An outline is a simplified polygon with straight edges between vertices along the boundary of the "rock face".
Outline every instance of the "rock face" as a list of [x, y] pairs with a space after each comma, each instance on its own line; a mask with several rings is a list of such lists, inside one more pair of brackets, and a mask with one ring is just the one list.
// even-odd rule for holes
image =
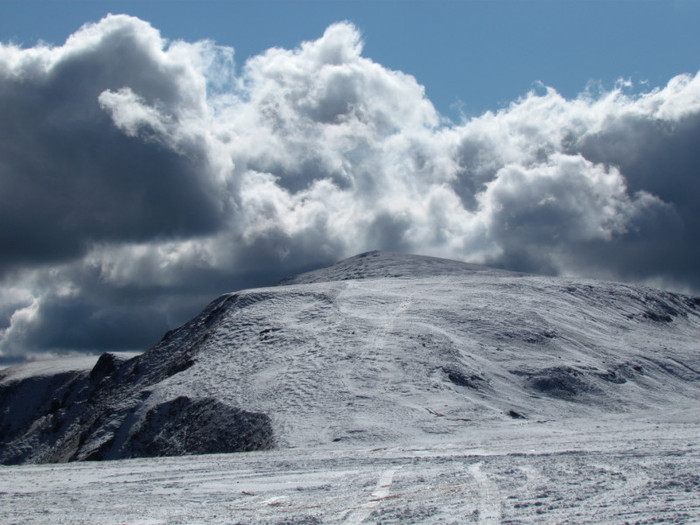
[[143, 422], [124, 444], [131, 457], [172, 456], [194, 454], [219, 453], [249, 451], [269, 448], [273, 445], [271, 421], [266, 415], [247, 412], [224, 404], [213, 398], [193, 400], [182, 396], [170, 401], [165, 402], [151, 409], [147, 412]]
[[[237, 452], [272, 448], [274, 442], [270, 420], [266, 415], [248, 412], [212, 398], [190, 399], [184, 396], [154, 406], [141, 415], [149, 392], [135, 387], [149, 381], [145, 377], [137, 378], [137, 360], [125, 361], [112, 354], [102, 354], [93, 369], [11, 380], [0, 383], [0, 400], [3, 410], [0, 414], [0, 459], [4, 465], [28, 462], [56, 462], [213, 453]], [[169, 370], [177, 374], [177, 366]]]
[[39, 447], [45, 442], [51, 443], [60, 430], [62, 419], [59, 413], [66, 399], [66, 395], [78, 385], [87, 372], [82, 371], [69, 371], [46, 376], [29, 377], [12, 381], [4, 381], [0, 386], [0, 458], [8, 464], [21, 462], [31, 455], [34, 448]]
[[190, 322], [166, 334], [151, 350], [130, 359], [106, 353], [90, 368], [34, 375], [11, 369], [0, 372], [0, 463], [52, 462], [264, 450], [272, 447], [331, 446], [335, 443], [380, 444], [469, 431], [470, 426], [557, 419], [674, 406], [697, 406], [700, 390], [700, 299], [626, 284], [523, 275], [437, 258], [370, 252], [286, 281], [283, 285], [221, 295]]

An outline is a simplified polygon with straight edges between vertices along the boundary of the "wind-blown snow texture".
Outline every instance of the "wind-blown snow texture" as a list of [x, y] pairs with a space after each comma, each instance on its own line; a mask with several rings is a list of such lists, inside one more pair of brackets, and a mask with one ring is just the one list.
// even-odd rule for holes
[[696, 410], [700, 396], [700, 298], [622, 284], [517, 274], [443, 259], [370, 252], [286, 281], [283, 286], [242, 291], [221, 296], [192, 321], [169, 333], [148, 352], [128, 360], [105, 353], [91, 370], [74, 370], [34, 377], [11, 369], [0, 372], [0, 460], [7, 464], [109, 459], [322, 446], [408, 444], [436, 438], [452, 439], [491, 425], [600, 417], [669, 407]]
[[618, 417], [595, 421], [581, 420], [535, 424], [513, 419], [509, 426], [471, 431], [457, 442], [420, 443], [405, 447], [320, 447], [234, 454], [142, 459], [101, 463], [99, 467], [84, 464], [32, 465], [2, 468], [0, 504], [7, 523], [91, 525], [131, 525], [254, 524], [268, 525], [361, 524], [552, 524], [697, 523], [700, 518], [700, 449], [697, 431], [700, 420], [680, 421], [679, 414], [669, 410], [666, 416], [657, 419]]

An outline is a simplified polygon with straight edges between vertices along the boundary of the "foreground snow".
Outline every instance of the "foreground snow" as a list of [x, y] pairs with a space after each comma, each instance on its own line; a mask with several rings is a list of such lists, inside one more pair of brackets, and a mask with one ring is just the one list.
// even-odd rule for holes
[[566, 424], [517, 421], [473, 427], [458, 440], [440, 440], [387, 447], [322, 447], [233, 454], [126, 460], [109, 462], [0, 467], [0, 503], [3, 524], [221, 524], [244, 523], [276, 524], [445, 523], [700, 523], [700, 416], [694, 407], [672, 411], [639, 414], [635, 417], [569, 420]]

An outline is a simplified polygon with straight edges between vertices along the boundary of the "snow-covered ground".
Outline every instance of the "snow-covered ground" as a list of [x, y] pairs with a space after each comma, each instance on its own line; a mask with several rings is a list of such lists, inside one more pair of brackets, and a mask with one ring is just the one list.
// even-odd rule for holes
[[[44, 359], [28, 362], [18, 366], [11, 366], [0, 369], [0, 384], [31, 378], [38, 378], [52, 376], [60, 374], [83, 371], [88, 371], [93, 368], [97, 361], [99, 356], [95, 355], [71, 355], [52, 359]], [[140, 352], [115, 352], [114, 355], [123, 360], [130, 359], [140, 354]]]
[[441, 439], [391, 447], [319, 447], [230, 454], [8, 467], [0, 467], [0, 521], [4, 524], [217, 524], [254, 523], [267, 524], [476, 523], [485, 524], [508, 523], [700, 523], [700, 420], [697, 409], [675, 410], [593, 420], [576, 418], [565, 423], [515, 421], [468, 429], [459, 440]]
[[30, 362], [17, 366], [10, 367], [0, 370], [0, 381], [4, 382], [17, 381], [33, 377], [44, 377], [64, 373], [91, 369], [97, 361], [98, 356], [88, 355], [82, 355], [80, 356], [73, 356], [63, 357], [59, 359], [47, 359]]

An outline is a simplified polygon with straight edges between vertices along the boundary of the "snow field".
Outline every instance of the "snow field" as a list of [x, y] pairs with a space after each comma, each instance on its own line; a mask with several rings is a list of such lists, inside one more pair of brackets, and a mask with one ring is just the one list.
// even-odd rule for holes
[[691, 523], [700, 521], [700, 416], [690, 408], [668, 415], [648, 414], [648, 419], [573, 420], [570, 425], [518, 423], [475, 428], [461, 441], [437, 441], [385, 448], [325, 447], [234, 454], [127, 460], [93, 463], [0, 467], [0, 505], [3, 524], [229, 524], [233, 523], [278, 524], [443, 523], [447, 524], [542, 523]]

